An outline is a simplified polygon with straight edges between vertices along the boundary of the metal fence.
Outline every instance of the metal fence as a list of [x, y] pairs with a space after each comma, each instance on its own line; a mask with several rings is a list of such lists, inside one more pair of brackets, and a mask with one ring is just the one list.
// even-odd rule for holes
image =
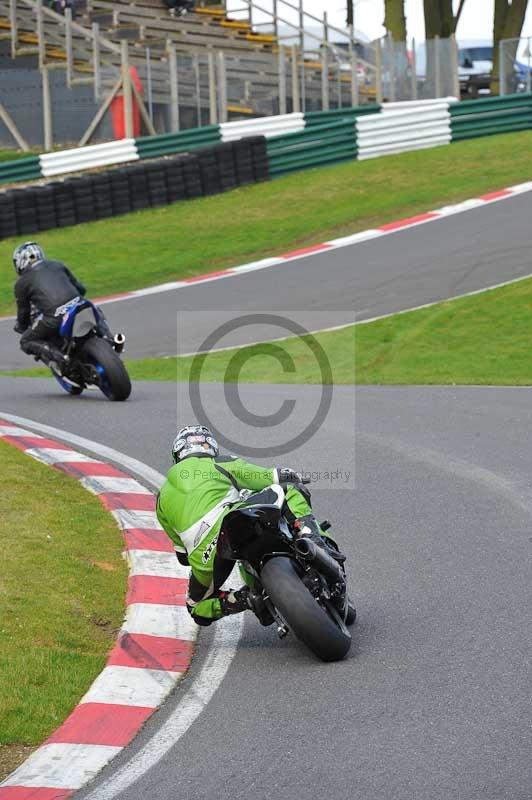
[[[264, 47], [227, 47], [223, 32], [209, 47], [164, 37], [141, 40], [110, 40], [121, 35], [121, 25], [102, 34], [98, 22], [74, 21], [69, 10], [60, 16], [36, 0], [0, 0], [0, 15], [9, 21], [9, 32], [1, 35], [12, 56], [34, 59], [29, 66], [40, 71], [42, 101], [36, 113], [43, 119], [43, 132], [38, 135], [46, 150], [65, 141], [55, 85], [72, 97], [71, 105], [74, 110], [81, 95], [93, 95], [99, 109], [91, 105], [89, 120], [75, 114], [65, 140], [85, 143], [110, 136], [107, 110], [122, 93], [126, 136], [130, 138], [140, 131], [134, 106], [139, 107], [144, 132], [161, 134], [225, 122], [229, 119], [337, 110], [378, 102], [394, 102], [459, 96], [458, 55], [455, 39], [435, 39], [420, 46], [393, 41], [390, 36], [369, 44], [356, 40], [352, 29], [343, 30], [329, 24], [326, 13], [320, 18], [303, 10], [303, 0], [256, 0], [228, 0], [229, 25], [242, 14], [250, 26], [245, 37], [256, 43], [262, 39]], [[13, 105], [13, 127], [22, 113]], [[14, 81], [8, 74], [4, 94]], [[118, 102], [113, 110], [120, 117]]]
[[532, 69], [532, 57], [531, 53], [532, 37], [523, 37], [521, 38], [509, 39], [501, 41], [499, 47], [499, 68], [498, 72], [499, 94], [504, 95], [531, 91], [532, 87], [531, 73]]
[[460, 90], [458, 76], [458, 50], [455, 38], [443, 39], [436, 37], [417, 46], [415, 40], [408, 44], [404, 42], [396, 42], [389, 36], [377, 42], [375, 55], [377, 64], [375, 75], [377, 100], [390, 102], [442, 98], [450, 96], [460, 97]]

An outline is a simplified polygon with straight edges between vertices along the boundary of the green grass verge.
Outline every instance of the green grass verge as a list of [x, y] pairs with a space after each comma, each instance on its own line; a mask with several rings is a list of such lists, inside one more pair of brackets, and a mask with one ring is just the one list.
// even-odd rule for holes
[[0, 441], [0, 491], [2, 511], [0, 522], [3, 560], [0, 587], [0, 778], [7, 774], [26, 753], [25, 745], [38, 745], [63, 721], [101, 670], [123, 619], [127, 569], [121, 556], [122, 538], [112, 517], [76, 480], [33, 460], [5, 442]]
[[0, 150], [0, 162], [3, 162], [28, 157], [32, 155], [36, 155], [35, 151], [27, 153], [17, 150]]
[[[435, 149], [305, 171], [255, 186], [243, 187], [226, 194], [179, 203], [159, 209], [133, 213], [122, 217], [39, 234], [38, 238], [50, 255], [65, 260], [89, 288], [91, 296], [129, 290], [218, 269], [361, 230], [532, 178], [531, 131], [467, 141]], [[0, 241], [0, 314], [13, 312], [11, 252], [20, 238]]]
[[[440, 303], [429, 308], [394, 315], [381, 320], [315, 336], [331, 367], [331, 382], [338, 384], [474, 384], [525, 385], [532, 383], [532, 278], [476, 295]], [[260, 383], [321, 383], [322, 377], [318, 363], [303, 338], [273, 343], [274, 347], [280, 347], [292, 358], [294, 369], [286, 372], [272, 354], [271, 345], [259, 345], [202, 356], [192, 374], [193, 357], [125, 361], [133, 380], [191, 380]], [[50, 374], [45, 370], [34, 369], [11, 374], [38, 376]], [[237, 377], [234, 364], [227, 370], [235, 355], [245, 364]], [[196, 369], [201, 364], [201, 375]]]

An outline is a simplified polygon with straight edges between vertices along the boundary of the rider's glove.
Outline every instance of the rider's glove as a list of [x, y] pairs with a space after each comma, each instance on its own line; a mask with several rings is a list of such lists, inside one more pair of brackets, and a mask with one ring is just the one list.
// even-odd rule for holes
[[247, 610], [251, 608], [249, 601], [249, 588], [245, 586], [241, 589], [236, 591], [232, 590], [228, 591], [224, 591], [220, 593], [220, 599], [222, 614], [224, 616], [235, 614]]
[[301, 483], [302, 479], [302, 474], [290, 468], [285, 467], [278, 469], [279, 483]]

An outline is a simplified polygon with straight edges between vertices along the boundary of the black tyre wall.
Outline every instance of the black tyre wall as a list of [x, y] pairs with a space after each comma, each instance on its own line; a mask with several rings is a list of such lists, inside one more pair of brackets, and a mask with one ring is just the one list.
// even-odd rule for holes
[[220, 144], [159, 159], [147, 160], [97, 173], [57, 180], [43, 186], [34, 186], [0, 192], [0, 239], [117, 216], [136, 210], [162, 206], [178, 201], [215, 194], [269, 178], [265, 137], [252, 137], [235, 142]]

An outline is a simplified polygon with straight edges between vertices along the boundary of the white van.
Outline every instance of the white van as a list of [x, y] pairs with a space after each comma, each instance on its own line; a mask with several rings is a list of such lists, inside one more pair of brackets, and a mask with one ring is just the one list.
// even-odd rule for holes
[[[493, 63], [493, 45], [492, 40], [458, 40], [458, 69], [461, 98], [474, 98], [480, 95], [489, 94], [492, 67]], [[422, 43], [416, 49], [416, 71], [418, 78], [423, 83], [426, 79], [427, 51], [426, 44]], [[449, 40], [441, 42], [440, 59], [442, 70], [446, 75], [445, 67], [450, 67], [447, 62], [450, 58]]]
[[493, 45], [492, 40], [459, 40], [458, 45], [458, 67], [461, 96], [473, 98], [490, 93], [490, 85], [493, 62]]

